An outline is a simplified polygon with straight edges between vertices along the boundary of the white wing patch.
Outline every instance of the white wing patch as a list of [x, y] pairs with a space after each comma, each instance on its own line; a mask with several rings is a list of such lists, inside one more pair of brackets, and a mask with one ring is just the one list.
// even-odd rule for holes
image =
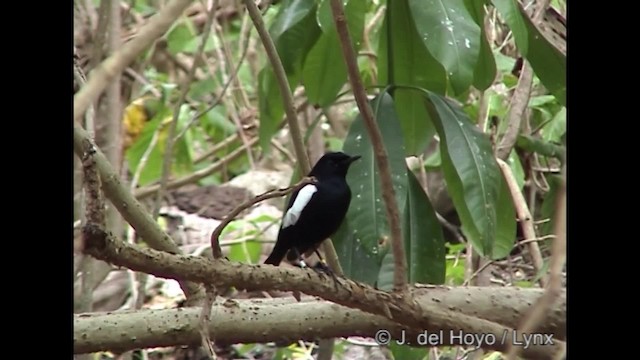
[[298, 220], [302, 211], [309, 202], [314, 194], [317, 190], [316, 185], [308, 184], [301, 189], [298, 194], [293, 204], [286, 213], [283, 220], [282, 229], [295, 224]]

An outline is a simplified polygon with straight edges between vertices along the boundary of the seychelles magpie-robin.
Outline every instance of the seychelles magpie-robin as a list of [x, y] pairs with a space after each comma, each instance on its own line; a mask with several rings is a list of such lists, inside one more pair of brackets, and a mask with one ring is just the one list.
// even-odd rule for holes
[[274, 249], [264, 264], [279, 265], [286, 254], [288, 261], [299, 260], [302, 254], [308, 256], [315, 251], [319, 258], [324, 269], [328, 269], [325, 264], [317, 249], [322, 242], [336, 232], [345, 217], [351, 201], [351, 192], [345, 178], [350, 165], [361, 156], [350, 156], [341, 152], [328, 152], [320, 158], [308, 175], [316, 179], [315, 184], [308, 184], [293, 193], [288, 203], [282, 222]]

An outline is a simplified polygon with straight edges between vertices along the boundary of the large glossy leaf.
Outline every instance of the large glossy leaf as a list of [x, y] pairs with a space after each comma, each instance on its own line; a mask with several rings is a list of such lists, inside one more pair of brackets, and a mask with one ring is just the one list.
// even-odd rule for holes
[[[342, 56], [342, 51], [335, 26], [324, 25], [322, 29], [323, 33], [310, 51], [305, 60], [302, 72], [302, 81], [305, 87], [306, 94], [311, 103], [324, 107], [333, 102], [336, 96], [347, 80], [346, 64]], [[366, 12], [367, 1], [350, 1], [345, 7], [345, 12], [348, 23], [349, 32], [354, 46], [359, 43], [363, 32], [364, 22], [364, 16]], [[321, 6], [318, 12], [322, 11], [329, 2], [325, 1]], [[334, 54], [328, 57], [327, 54]]]
[[403, 236], [405, 240], [405, 251], [407, 252], [408, 276], [410, 283], [443, 284], [445, 277], [445, 257], [446, 251], [442, 229], [429, 199], [413, 172], [408, 170], [408, 195], [403, 220]]
[[517, 226], [516, 215], [512, 196], [507, 184], [502, 175], [498, 195], [498, 199], [496, 205], [496, 216], [497, 220], [495, 241], [490, 258], [493, 259], [500, 259], [506, 257], [511, 251], [516, 239], [516, 232]]
[[[346, 219], [333, 238], [345, 275], [353, 279], [374, 285], [377, 280], [382, 258], [390, 249], [390, 232], [382, 197], [379, 172], [374, 157], [370, 139], [360, 115], [358, 115], [352, 124], [344, 144], [344, 151], [351, 155], [359, 155], [363, 157], [352, 165], [347, 177], [353, 195]], [[404, 209], [407, 195], [407, 179], [402, 134], [391, 97], [385, 94], [372, 100], [371, 104], [389, 156], [393, 184], [399, 209]]]
[[[284, 106], [281, 92], [276, 80], [275, 75], [271, 66], [267, 66], [261, 70], [258, 77], [259, 87], [259, 104], [260, 114], [259, 141], [260, 145], [264, 152], [268, 151], [270, 147], [270, 143], [271, 139], [276, 132], [283, 118], [284, 112]], [[298, 81], [298, 76], [294, 74], [287, 77], [291, 88]]]
[[459, 94], [467, 90], [472, 83], [480, 49], [480, 40], [481, 30], [467, 10], [463, 0], [409, 0], [413, 21], [418, 31], [419, 36], [432, 54], [444, 67], [448, 73], [451, 85], [455, 93]]
[[563, 54], [547, 41], [533, 24], [527, 15], [522, 9], [516, 0], [493, 0], [493, 3], [511, 29], [519, 51], [529, 62], [533, 70], [543, 84], [558, 100], [561, 104], [566, 106], [566, 58]]
[[496, 207], [498, 202], [501, 179], [501, 173], [494, 157], [490, 142], [486, 134], [481, 133], [459, 106], [436, 94], [429, 93], [428, 97], [432, 103], [436, 127], [440, 137], [440, 148], [443, 171], [448, 190], [462, 223], [462, 230], [480, 254], [487, 256], [491, 256], [496, 233], [497, 222]]
[[[270, 29], [270, 33], [276, 47], [289, 81], [290, 88], [299, 82], [303, 62], [308, 52], [321, 34], [315, 19], [315, 2], [300, 0], [289, 0], [283, 2]], [[267, 63], [259, 75], [259, 99], [260, 121], [259, 135], [261, 148], [266, 152], [270, 149], [270, 139], [274, 135], [283, 116], [284, 110], [281, 91], [276, 81], [271, 63]]]
[[[408, 270], [408, 281], [412, 284], [416, 283], [429, 284], [444, 284], [446, 270], [445, 265], [445, 256], [446, 252], [442, 230], [430, 201], [413, 172], [407, 169], [408, 187], [407, 199], [405, 207], [402, 212], [404, 244]], [[393, 289], [394, 261], [392, 251], [388, 251], [384, 256], [379, 273], [377, 285], [379, 289], [387, 291]]]
[[474, 70], [474, 75], [473, 86], [480, 90], [485, 90], [491, 86], [496, 77], [497, 71], [496, 64], [491, 47], [487, 40], [484, 22], [485, 18], [484, 1], [472, 0], [464, 0], [466, 6], [470, 14], [481, 29], [479, 57]]
[[302, 0], [283, 0], [280, 6], [279, 10], [269, 31], [271, 36], [276, 42], [284, 33], [293, 28], [306, 17], [308, 16], [315, 7], [315, 2]]
[[[446, 90], [446, 73], [441, 64], [429, 53], [419, 37], [416, 28], [407, 20], [411, 15], [407, 0], [397, 0], [390, 3], [384, 23], [381, 30], [378, 65], [380, 83], [385, 84], [410, 85], [419, 87], [444, 94]], [[414, 91], [397, 87], [393, 94], [405, 141], [406, 155], [416, 155], [424, 149], [435, 133], [435, 129], [428, 113], [425, 108], [423, 97]], [[388, 33], [392, 35], [388, 40]]]

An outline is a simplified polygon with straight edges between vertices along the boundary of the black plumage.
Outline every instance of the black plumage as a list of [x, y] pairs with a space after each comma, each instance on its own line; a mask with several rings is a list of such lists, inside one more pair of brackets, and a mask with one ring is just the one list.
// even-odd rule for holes
[[316, 183], [306, 185], [292, 194], [286, 209], [275, 246], [272, 252], [264, 263], [278, 266], [286, 255], [289, 262], [299, 259], [302, 254], [308, 256], [317, 249], [320, 244], [335, 233], [343, 221], [349, 207], [351, 199], [351, 191], [346, 181], [346, 177], [349, 166], [361, 156], [350, 156], [341, 152], [329, 152], [321, 157], [308, 175], [316, 178]]

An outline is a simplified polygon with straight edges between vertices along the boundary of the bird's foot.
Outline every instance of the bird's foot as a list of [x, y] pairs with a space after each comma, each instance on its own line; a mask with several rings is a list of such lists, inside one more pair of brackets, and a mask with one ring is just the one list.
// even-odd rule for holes
[[331, 276], [333, 278], [337, 291], [338, 284], [338, 280], [336, 275], [334, 271], [328, 266], [324, 260], [320, 260], [316, 265], [312, 267], [315, 271], [319, 273], [323, 273]]

